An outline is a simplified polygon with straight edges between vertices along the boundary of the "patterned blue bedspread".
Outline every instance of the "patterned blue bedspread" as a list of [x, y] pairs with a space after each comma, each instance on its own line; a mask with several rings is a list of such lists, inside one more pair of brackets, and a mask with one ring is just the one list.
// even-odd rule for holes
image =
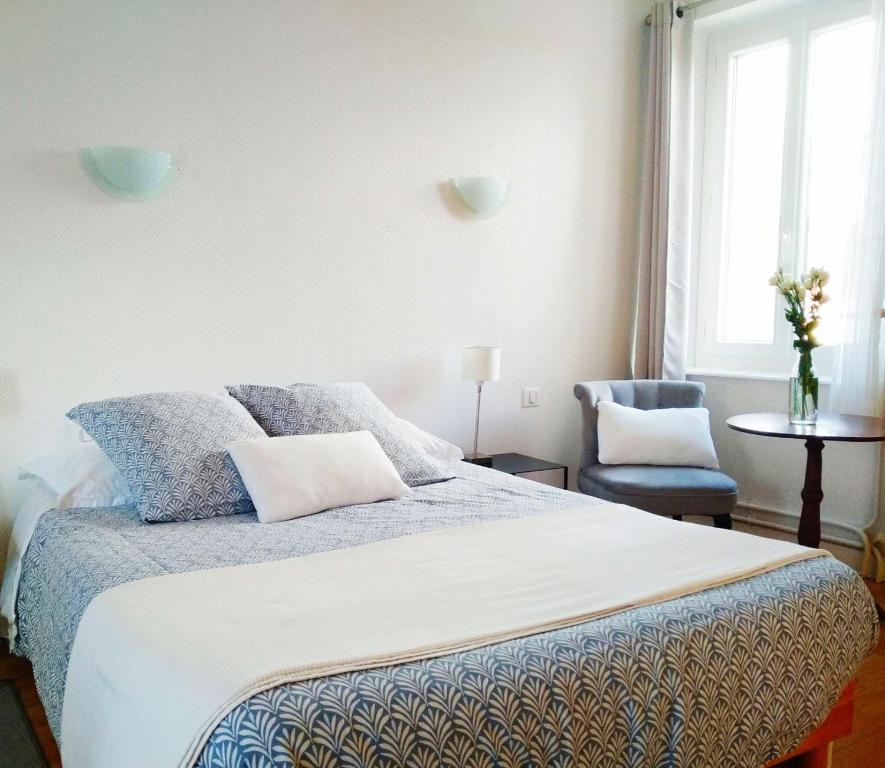
[[[854, 571], [831, 558], [815, 558], [716, 589], [567, 628], [436, 659], [283, 685], [256, 695], [232, 710], [212, 733], [198, 762], [201, 768], [252, 768], [275, 766], [419, 768], [429, 766], [755, 766], [789, 750], [820, 722], [877, 639], [878, 625], [870, 595]], [[419, 488], [407, 499], [341, 509], [283, 523], [261, 525], [252, 514], [154, 526], [140, 522], [134, 510], [124, 508], [54, 512], [42, 516], [26, 554], [17, 605], [19, 632], [15, 650], [31, 658], [38, 690], [54, 733], [58, 738], [66, 669], [78, 623], [91, 598], [118, 584], [149, 576], [296, 556], [445, 527], [593, 505], [596, 500], [464, 464], [455, 480]]]

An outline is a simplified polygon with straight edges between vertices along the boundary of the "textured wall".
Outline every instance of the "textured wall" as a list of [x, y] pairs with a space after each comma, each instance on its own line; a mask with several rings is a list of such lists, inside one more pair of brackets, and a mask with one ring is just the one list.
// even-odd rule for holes
[[[216, 0], [44, 3], [11, 0], [0, 5], [0, 73], [0, 216], [0, 489], [0, 548], [15, 499], [14, 466], [53, 445], [65, 409], [85, 399], [166, 388], [207, 388], [243, 381], [366, 380], [396, 411], [465, 446], [470, 440], [474, 390], [460, 380], [460, 347], [470, 344], [501, 344], [504, 381], [487, 387], [483, 448], [524, 450], [574, 463], [578, 455], [578, 409], [570, 390], [575, 380], [626, 374], [638, 166], [640, 53], [647, 2], [620, 0], [448, 0], [442, 3], [399, 0], [235, 3]], [[169, 195], [148, 203], [118, 203], [92, 185], [78, 166], [77, 149], [102, 142], [152, 146], [173, 152], [181, 172]], [[447, 211], [438, 184], [452, 175], [497, 174], [512, 180], [512, 197], [503, 212], [489, 221], [465, 222]], [[523, 385], [541, 386], [542, 407], [522, 411], [518, 392]]]

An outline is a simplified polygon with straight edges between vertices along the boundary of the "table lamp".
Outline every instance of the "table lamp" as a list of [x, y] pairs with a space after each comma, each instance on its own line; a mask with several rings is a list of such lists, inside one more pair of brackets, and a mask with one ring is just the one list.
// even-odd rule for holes
[[500, 367], [501, 347], [485, 347], [475, 346], [464, 348], [463, 353], [463, 380], [476, 381], [477, 391], [476, 416], [473, 452], [465, 458], [470, 462], [487, 466], [491, 466], [491, 457], [483, 455], [478, 452], [478, 440], [482, 387], [485, 381], [497, 381], [500, 377]]

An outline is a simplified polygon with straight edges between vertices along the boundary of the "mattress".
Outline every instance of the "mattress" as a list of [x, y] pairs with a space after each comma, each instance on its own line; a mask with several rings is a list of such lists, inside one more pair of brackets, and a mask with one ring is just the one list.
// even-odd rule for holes
[[[761, 763], [789, 750], [822, 720], [875, 641], [878, 628], [870, 596], [855, 572], [831, 558], [822, 556], [715, 589], [574, 626], [438, 658], [283, 685], [257, 694], [232, 710], [210, 736], [198, 763], [202, 766], [371, 765], [644, 765], [649, 764], [745, 766]], [[272, 525], [260, 525], [252, 514], [162, 525], [142, 524], [133, 510], [122, 508], [48, 512], [40, 518], [24, 556], [17, 603], [18, 631], [15, 650], [31, 658], [38, 690], [54, 733], [58, 736], [68, 660], [79, 621], [92, 598], [113, 586], [146, 577], [236, 564], [264, 562], [477, 522], [542, 514], [597, 503], [594, 499], [463, 464], [454, 480], [420, 488], [404, 499], [342, 509]]]

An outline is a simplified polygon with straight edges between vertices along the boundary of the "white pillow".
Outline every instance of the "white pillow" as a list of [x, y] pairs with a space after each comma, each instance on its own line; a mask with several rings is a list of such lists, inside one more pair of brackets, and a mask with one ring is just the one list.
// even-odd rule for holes
[[263, 523], [282, 521], [334, 508], [401, 497], [411, 492], [373, 435], [367, 431], [356, 432], [274, 437], [252, 440], [232, 441], [227, 447], [257, 511], [259, 521]]
[[19, 469], [19, 479], [35, 478], [45, 484], [58, 498], [57, 508], [61, 510], [82, 507], [107, 507], [125, 505], [133, 502], [128, 485], [97, 444], [91, 441], [61, 448], [25, 463]]
[[457, 446], [421, 429], [414, 424], [404, 419], [398, 417], [398, 421], [409, 438], [424, 451], [433, 458], [443, 461], [461, 461], [464, 457], [463, 450]]
[[598, 405], [598, 447], [600, 463], [614, 465], [624, 464], [701, 467], [718, 469], [719, 465], [710, 433], [708, 409], [702, 408], [683, 408], [644, 410], [623, 406], [610, 401], [600, 401]]

